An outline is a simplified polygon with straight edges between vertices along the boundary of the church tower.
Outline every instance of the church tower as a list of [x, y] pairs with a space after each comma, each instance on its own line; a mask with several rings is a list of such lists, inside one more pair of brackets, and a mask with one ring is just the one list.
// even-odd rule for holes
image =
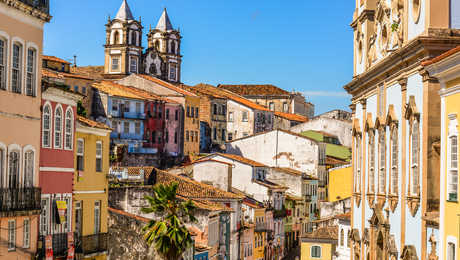
[[126, 75], [132, 73], [138, 73], [141, 71], [140, 67], [142, 56], [142, 26], [139, 18], [139, 21], [135, 20], [126, 0], [123, 0], [120, 9], [113, 20], [109, 19], [106, 28], [105, 59], [104, 73], [109, 76], [112, 75]]
[[156, 29], [150, 29], [148, 35], [148, 48], [144, 57], [144, 73], [173, 83], [180, 83], [181, 67], [181, 60], [180, 49], [181, 39], [180, 32], [174, 29], [169, 18], [165, 8], [155, 28]]

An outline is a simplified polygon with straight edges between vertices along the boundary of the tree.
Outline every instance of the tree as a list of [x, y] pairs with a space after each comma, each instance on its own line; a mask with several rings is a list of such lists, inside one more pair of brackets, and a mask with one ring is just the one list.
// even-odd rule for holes
[[82, 102], [80, 99], [77, 104], [77, 114], [81, 116], [85, 117], [87, 116], [87, 112], [83, 105], [82, 106]]
[[171, 260], [178, 260], [187, 249], [192, 246], [193, 241], [190, 233], [184, 224], [187, 221], [195, 223], [196, 219], [193, 215], [195, 206], [191, 200], [186, 201], [180, 200], [176, 197], [178, 183], [174, 183], [167, 185], [160, 184], [153, 187], [153, 196], [144, 196], [149, 203], [149, 207], [140, 209], [145, 214], [154, 213], [158, 219], [152, 219], [144, 226], [143, 230], [145, 233], [144, 238], [148, 245], [154, 244], [156, 251], [166, 259]]

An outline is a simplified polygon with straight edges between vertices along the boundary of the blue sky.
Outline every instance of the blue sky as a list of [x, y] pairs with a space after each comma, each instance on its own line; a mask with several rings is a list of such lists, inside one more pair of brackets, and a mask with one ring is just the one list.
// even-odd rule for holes
[[[150, 25], [155, 26], [165, 6], [174, 27], [180, 29], [183, 38], [181, 48], [183, 58], [182, 81], [187, 84], [195, 84], [201, 82], [212, 84], [273, 84], [290, 91], [295, 90], [304, 93], [308, 101], [316, 105], [316, 114], [337, 108], [347, 110], [350, 99], [341, 87], [352, 79], [353, 67], [353, 37], [350, 25], [354, 8], [354, 1], [335, 0], [323, 1], [299, 0], [217, 0], [127, 0], [135, 18], [141, 16], [145, 35]], [[108, 15], [114, 17], [122, 1], [118, 0], [85, 0], [73, 1], [51, 0], [52, 21], [45, 26], [44, 54], [57, 56], [69, 60], [76, 54], [78, 66], [91, 65], [103, 65], [104, 59], [105, 25]], [[147, 39], [144, 35], [144, 48]]]

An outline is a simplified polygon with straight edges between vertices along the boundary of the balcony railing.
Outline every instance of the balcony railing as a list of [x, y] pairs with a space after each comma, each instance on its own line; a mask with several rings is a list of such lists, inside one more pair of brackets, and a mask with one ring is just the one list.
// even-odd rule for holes
[[131, 112], [124, 112], [123, 115], [124, 118], [133, 119], [145, 119], [145, 113]]
[[138, 140], [142, 140], [143, 138], [144, 137], [140, 134], [130, 133], [120, 133], [120, 139], [127, 139]]
[[29, 188], [0, 188], [0, 212], [24, 211], [41, 210], [41, 189], [36, 187]]
[[[52, 245], [53, 253], [54, 257], [62, 257], [67, 256], [68, 246], [67, 239], [69, 234], [65, 233], [61, 233], [59, 234], [53, 234], [52, 237]], [[40, 236], [38, 240], [42, 242], [42, 248], [39, 249], [39, 253], [41, 256], [45, 256], [46, 250], [45, 245], [45, 241], [46, 237], [44, 236]]]
[[26, 4], [47, 14], [49, 14], [49, 0], [18, 0], [21, 2]]
[[83, 253], [84, 255], [91, 254], [99, 252], [103, 252], [107, 250], [107, 246], [108, 234], [106, 233], [98, 233], [100, 234], [96, 234], [87, 236], [83, 236], [76, 239], [76, 253]]
[[278, 210], [275, 209], [273, 213], [273, 217], [276, 218], [283, 218], [287, 216], [287, 213], [285, 208]]
[[264, 222], [258, 222], [257, 224], [256, 222], [255, 228], [255, 232], [265, 232], [269, 229], [266, 227], [266, 223]]
[[129, 147], [128, 149], [128, 153], [143, 154], [155, 154], [159, 151], [158, 150], [157, 148], [153, 148], [135, 147]]

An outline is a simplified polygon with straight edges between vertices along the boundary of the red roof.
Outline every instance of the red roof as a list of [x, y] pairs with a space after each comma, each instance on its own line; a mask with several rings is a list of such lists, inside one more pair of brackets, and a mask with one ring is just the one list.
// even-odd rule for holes
[[288, 113], [280, 112], [275, 111], [277, 112], [274, 112], [275, 116], [281, 117], [291, 121], [302, 122], [306, 122], [308, 121], [307, 117], [302, 116], [300, 115]]
[[255, 96], [259, 95], [264, 96], [271, 96], [290, 95], [290, 93], [276, 86], [269, 84], [263, 84], [257, 85], [258, 84], [250, 85], [252, 84], [233, 85], [227, 85], [223, 84], [216, 87], [221, 88], [222, 88], [240, 95], [245, 96]]
[[53, 62], [58, 62], [66, 64], [71, 64], [71, 63], [67, 61], [57, 57], [53, 56], [42, 55], [42, 59], [44, 60], [55, 61]]
[[435, 63], [440, 61], [446, 58], [459, 52], [460, 52], [460, 45], [436, 57], [429, 60], [424, 61], [422, 62], [422, 66], [428, 66]]
[[162, 86], [177, 92], [187, 96], [197, 96], [197, 95], [193, 93], [188, 91], [169, 83], [164, 81], [157, 78], [146, 75], [140, 74], [135, 74], [138, 76], [145, 79], [158, 84]]

